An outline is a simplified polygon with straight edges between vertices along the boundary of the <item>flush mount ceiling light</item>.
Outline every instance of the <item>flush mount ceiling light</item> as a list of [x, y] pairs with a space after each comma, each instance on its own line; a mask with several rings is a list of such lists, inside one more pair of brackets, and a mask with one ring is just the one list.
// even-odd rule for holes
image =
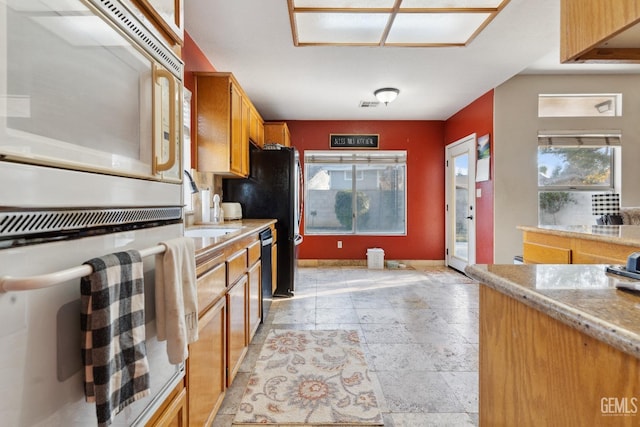
[[396, 99], [399, 93], [399, 90], [395, 88], [382, 88], [375, 91], [374, 90], [374, 94], [378, 100], [386, 105]]
[[288, 4], [294, 46], [326, 46], [331, 45], [354, 46], [400, 46], [415, 47], [464, 46], [477, 36], [502, 9], [508, 4], [510, 0], [288, 0]]

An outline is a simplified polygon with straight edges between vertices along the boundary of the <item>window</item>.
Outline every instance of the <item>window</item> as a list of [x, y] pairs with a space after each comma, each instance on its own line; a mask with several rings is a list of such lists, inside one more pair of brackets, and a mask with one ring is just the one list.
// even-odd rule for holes
[[381, 235], [406, 235], [406, 151], [312, 151], [306, 150], [304, 155], [305, 173], [305, 234], [358, 234]]
[[538, 97], [538, 117], [613, 117], [622, 115], [622, 94], [540, 94]]
[[539, 135], [537, 162], [538, 170], [538, 221], [540, 225], [591, 225], [596, 223], [596, 219], [591, 213], [591, 194], [616, 193], [616, 161], [619, 156], [620, 134], [592, 134], [548, 133]]

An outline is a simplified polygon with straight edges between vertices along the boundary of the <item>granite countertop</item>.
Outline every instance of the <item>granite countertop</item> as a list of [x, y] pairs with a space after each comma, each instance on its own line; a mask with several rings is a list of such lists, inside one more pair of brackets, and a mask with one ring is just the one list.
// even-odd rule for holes
[[566, 237], [586, 239], [625, 245], [636, 246], [640, 246], [640, 226], [634, 225], [564, 225], [554, 226], [550, 225], [544, 226], [532, 226], [520, 225], [516, 227], [523, 231], [527, 231]]
[[605, 265], [541, 265], [472, 265], [465, 268], [466, 273], [483, 284], [540, 311], [561, 322], [626, 353], [640, 358], [640, 292], [618, 290], [615, 286], [616, 282], [629, 279], [605, 273]]
[[209, 229], [231, 229], [230, 233], [212, 237], [193, 237], [195, 245], [195, 251], [196, 257], [213, 249], [220, 249], [227, 245], [231, 244], [251, 234], [256, 233], [268, 227], [272, 224], [276, 223], [276, 219], [244, 219], [242, 220], [226, 221], [220, 224], [196, 224], [185, 229], [185, 233], [192, 230]]

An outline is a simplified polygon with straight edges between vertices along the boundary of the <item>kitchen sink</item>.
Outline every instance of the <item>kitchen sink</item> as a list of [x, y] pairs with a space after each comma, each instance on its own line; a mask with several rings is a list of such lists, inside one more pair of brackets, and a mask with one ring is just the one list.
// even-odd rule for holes
[[185, 230], [184, 235], [186, 237], [202, 238], [209, 237], [219, 237], [231, 233], [238, 231], [242, 228], [238, 227], [227, 227], [223, 228], [219, 227], [213, 228], [201, 228], [189, 229]]

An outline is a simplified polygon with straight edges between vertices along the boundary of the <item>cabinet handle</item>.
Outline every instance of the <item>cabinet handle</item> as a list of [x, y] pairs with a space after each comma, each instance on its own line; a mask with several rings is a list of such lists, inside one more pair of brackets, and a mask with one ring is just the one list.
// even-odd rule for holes
[[[169, 83], [169, 96], [170, 100], [169, 107], [169, 155], [168, 160], [164, 163], [159, 163], [157, 158], [161, 157], [157, 153], [154, 157], [153, 166], [153, 174], [171, 169], [175, 163], [176, 159], [177, 140], [176, 133], [176, 107], [177, 85], [174, 76], [168, 71], [156, 66], [154, 69], [156, 82], [161, 78], [166, 78]], [[164, 137], [161, 134], [161, 146]], [[162, 146], [158, 149], [162, 152]], [[156, 108], [161, 108], [161, 104], [160, 106], [156, 106]]]

